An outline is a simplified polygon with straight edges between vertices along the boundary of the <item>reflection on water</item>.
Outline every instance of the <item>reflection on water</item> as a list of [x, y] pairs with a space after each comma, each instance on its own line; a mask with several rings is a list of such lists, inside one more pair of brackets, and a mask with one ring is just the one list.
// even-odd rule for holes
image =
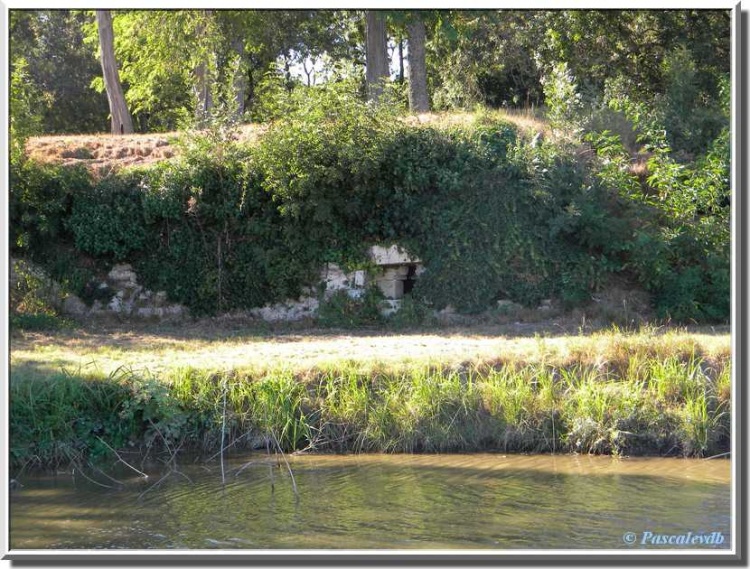
[[[152, 469], [148, 481], [132, 477], [133, 471], [115, 468], [109, 474], [125, 483], [117, 490], [98, 487], [79, 475], [23, 476], [23, 488], [11, 494], [11, 549], [120, 548], [321, 549], [444, 549], [537, 549], [671, 547], [640, 544], [642, 533], [673, 534], [722, 532], [724, 543], [698, 547], [730, 547], [730, 462], [725, 460], [615, 459], [604, 457], [484, 455], [382, 455], [289, 457], [298, 493], [283, 461], [262, 454], [234, 458], [225, 463], [226, 481], [222, 486], [220, 463], [184, 463], [157, 487], [153, 485], [167, 472], [163, 466]], [[636, 533], [636, 544], [628, 545], [622, 537], [628, 532]]]

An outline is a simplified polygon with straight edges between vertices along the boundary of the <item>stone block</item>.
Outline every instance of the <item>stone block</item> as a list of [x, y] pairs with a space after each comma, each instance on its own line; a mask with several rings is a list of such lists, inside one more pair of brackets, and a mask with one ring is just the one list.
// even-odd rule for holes
[[117, 264], [110, 271], [107, 278], [118, 287], [132, 288], [136, 286], [137, 282], [137, 275], [130, 264]]
[[540, 305], [537, 310], [546, 311], [551, 310], [552, 308], [552, 300], [550, 299], [546, 299], [542, 300]]
[[321, 272], [321, 280], [325, 285], [325, 289], [328, 294], [336, 291], [349, 288], [350, 280], [347, 274], [337, 265], [333, 263], [328, 263]]
[[177, 304], [167, 306], [164, 310], [163, 308], [163, 313], [171, 317], [179, 317], [183, 316], [185, 312], [185, 308], [181, 305]]
[[404, 292], [404, 284], [402, 280], [392, 279], [378, 279], [377, 285], [387, 299], [402, 299]]
[[364, 287], [367, 283], [367, 273], [363, 270], [355, 271], [353, 280], [355, 287]]
[[521, 309], [522, 306], [509, 299], [502, 299], [497, 301], [497, 307], [498, 311], [502, 314], [507, 314], [514, 313]]
[[361, 299], [365, 294], [366, 290], [363, 288], [356, 288], [354, 289], [350, 289], [346, 291], [349, 298], [354, 299]]
[[88, 312], [88, 308], [84, 302], [76, 295], [70, 294], [64, 298], [62, 306], [62, 312], [67, 315], [74, 316], [83, 316]]
[[110, 301], [106, 307], [111, 311], [117, 313], [123, 312], [123, 306], [122, 297], [115, 295]]
[[385, 280], [404, 280], [407, 278], [409, 270], [409, 265], [402, 265], [400, 266], [390, 267], [384, 270], [383, 274], [381, 278]]
[[416, 263], [420, 260], [414, 257], [413, 257], [405, 250], [396, 245], [391, 245], [390, 247], [376, 246], [371, 247], [369, 253], [371, 260], [378, 265], [394, 265]]
[[389, 316], [400, 310], [402, 304], [402, 300], [391, 299], [382, 301], [379, 307], [380, 314], [384, 316]]
[[150, 307], [141, 307], [137, 309], [136, 314], [139, 318], [150, 318], [158, 315], [156, 311], [162, 309], [157, 309]]
[[254, 309], [249, 313], [253, 316], [259, 317], [268, 322], [289, 321], [297, 321], [311, 316], [318, 308], [319, 304], [317, 298], [307, 297], [303, 297], [297, 300], [265, 306], [259, 309]]
[[438, 312], [439, 315], [444, 316], [448, 316], [456, 314], [456, 310], [451, 304], [448, 305]]

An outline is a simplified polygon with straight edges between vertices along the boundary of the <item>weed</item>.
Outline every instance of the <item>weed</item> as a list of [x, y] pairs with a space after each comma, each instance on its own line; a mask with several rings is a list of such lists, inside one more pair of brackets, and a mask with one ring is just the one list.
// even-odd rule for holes
[[377, 287], [371, 287], [360, 298], [353, 298], [345, 291], [338, 291], [325, 300], [321, 302], [318, 313], [318, 323], [324, 327], [347, 328], [358, 328], [380, 324], [384, 321], [380, 311], [380, 302], [384, 298]]

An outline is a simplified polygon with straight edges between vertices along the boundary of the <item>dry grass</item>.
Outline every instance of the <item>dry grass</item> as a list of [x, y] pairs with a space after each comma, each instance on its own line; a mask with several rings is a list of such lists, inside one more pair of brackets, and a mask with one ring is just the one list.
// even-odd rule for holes
[[[44, 163], [59, 163], [65, 165], [84, 164], [95, 176], [103, 176], [123, 167], [144, 165], [169, 159], [178, 154], [179, 150], [175, 144], [181, 134], [177, 132], [170, 133], [118, 135], [104, 134], [76, 135], [61, 135], [33, 137], [28, 140], [26, 148], [28, 156], [32, 159]], [[238, 130], [238, 138], [244, 141], [253, 142], [266, 130], [266, 126], [249, 124], [241, 126]]]
[[[494, 118], [512, 123], [518, 128], [520, 133], [528, 137], [532, 137], [538, 133], [546, 135], [550, 132], [549, 124], [541, 118], [538, 110], [530, 109], [505, 109], [488, 112]], [[403, 119], [408, 124], [434, 125], [444, 127], [469, 125], [481, 118], [481, 114], [469, 112], [461, 112], [452, 111], [438, 113], [434, 112], [408, 116]]]
[[476, 366], [502, 364], [521, 365], [544, 363], [552, 365], [570, 365], [576, 363], [621, 368], [634, 358], [697, 355], [708, 362], [729, 360], [731, 339], [727, 329], [673, 329], [649, 328], [637, 333], [622, 333], [615, 330], [588, 334], [567, 333], [538, 326], [534, 334], [516, 335], [512, 326], [441, 330], [408, 334], [387, 334], [376, 332], [341, 333], [312, 330], [271, 335], [239, 331], [220, 331], [180, 329], [76, 331], [52, 334], [26, 332], [11, 338], [11, 368], [47, 373], [64, 368], [70, 370], [87, 369], [109, 373], [122, 366], [153, 372], [186, 367], [210, 370], [237, 370], [258, 371], [283, 368], [296, 372], [325, 368], [347, 362], [363, 370], [384, 370], [394, 371], [420, 368], [426, 365], [453, 366]]
[[[103, 176], [124, 167], [145, 165], [172, 158], [180, 152], [175, 143], [181, 135], [177, 131], [168, 133], [119, 135], [103, 134], [71, 135], [56, 135], [32, 137], [27, 141], [27, 154], [31, 159], [44, 163], [57, 163], [65, 165], [83, 164], [96, 176]], [[491, 111], [492, 115], [516, 125], [523, 136], [531, 137], [538, 133], [549, 134], [549, 126], [535, 110], [523, 110]], [[446, 112], [411, 115], [404, 118], [405, 122], [412, 124], [433, 124], [439, 126], [467, 125], [478, 119], [476, 113]], [[238, 139], [252, 144], [267, 131], [269, 125], [245, 124], [238, 127]]]
[[176, 135], [125, 135], [121, 136], [111, 135], [67, 135], [65, 136], [54, 136], [32, 137], [27, 144], [27, 153], [31, 159], [45, 163], [61, 163], [65, 165], [84, 164], [97, 174], [104, 174], [108, 170], [126, 166], [143, 165], [170, 158], [176, 153], [171, 143]]

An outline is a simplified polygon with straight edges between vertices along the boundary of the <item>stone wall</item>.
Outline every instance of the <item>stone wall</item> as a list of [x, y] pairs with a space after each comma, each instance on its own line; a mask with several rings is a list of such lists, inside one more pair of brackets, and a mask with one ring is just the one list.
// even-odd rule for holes
[[89, 305], [74, 294], [63, 291], [62, 287], [47, 276], [42, 269], [27, 261], [11, 259], [9, 281], [11, 294], [23, 295], [25, 275], [30, 275], [41, 285], [41, 293], [47, 304], [64, 315], [79, 319], [115, 317], [119, 319], [150, 320], [178, 320], [187, 315], [188, 311], [184, 306], [169, 302], [165, 291], [153, 292], [138, 284], [137, 274], [129, 264], [119, 264], [114, 266], [103, 281], [91, 283], [95, 297], [100, 298]]
[[[89, 284], [94, 287], [92, 296], [98, 299], [89, 305], [76, 295], [62, 292], [61, 287], [43, 274], [41, 270], [24, 261], [11, 261], [11, 291], [18, 287], [18, 276], [13, 268], [19, 262], [24, 271], [31, 271], [40, 279], [49, 284], [49, 304], [63, 314], [79, 319], [114, 317], [120, 320], [142, 320], [171, 321], [183, 318], [189, 315], [188, 309], [182, 305], [169, 302], [165, 291], [152, 291], [139, 284], [137, 274], [130, 264], [117, 264], [112, 267], [105, 279]], [[390, 247], [374, 246], [370, 248], [369, 255], [374, 267], [371, 271], [359, 270], [347, 272], [336, 264], [328, 263], [321, 269], [319, 283], [322, 287], [324, 300], [341, 291], [353, 298], [361, 297], [370, 285], [376, 285], [385, 297], [381, 312], [387, 315], [399, 309], [408, 283], [416, 278], [424, 270], [420, 260], [394, 244]], [[297, 321], [316, 316], [320, 304], [319, 287], [308, 287], [301, 297], [247, 311], [250, 316], [271, 322], [286, 321]]]
[[107, 276], [106, 281], [99, 284], [100, 289], [113, 292], [106, 303], [96, 300], [88, 310], [90, 315], [94, 316], [110, 314], [125, 318], [170, 320], [181, 318], [187, 314], [187, 309], [182, 305], [168, 302], [167, 293], [163, 291], [154, 292], [138, 284], [137, 275], [130, 264], [118, 264], [113, 267]]
[[[105, 279], [91, 284], [94, 288], [92, 296], [99, 299], [89, 305], [73, 294], [66, 293], [39, 268], [27, 261], [11, 259], [10, 282], [11, 309], [15, 309], [18, 299], [22, 298], [25, 280], [30, 276], [37, 282], [45, 301], [64, 315], [80, 319], [115, 317], [119, 320], [150, 321], [178, 321], [190, 315], [188, 309], [183, 305], [169, 302], [166, 291], [150, 291], [138, 283], [138, 276], [130, 264], [118, 264], [112, 267]], [[395, 245], [389, 247], [373, 246], [369, 251], [372, 269], [347, 272], [334, 263], [328, 263], [320, 271], [318, 283], [304, 290], [299, 298], [240, 312], [245, 315], [269, 322], [296, 321], [313, 318], [317, 315], [321, 301], [343, 291], [352, 298], [360, 298], [372, 284], [378, 287], [385, 297], [380, 310], [386, 316], [399, 310], [403, 299], [413, 284], [425, 270], [421, 260]], [[512, 314], [521, 310], [521, 306], [509, 300], [498, 300], [496, 311], [501, 314]], [[456, 313], [450, 306], [436, 314], [441, 318], [450, 320]], [[552, 300], [544, 300], [537, 309], [543, 311], [552, 309]]]
[[[424, 270], [421, 261], [396, 245], [388, 247], [374, 246], [369, 249], [369, 257], [375, 267], [372, 271], [358, 270], [347, 272], [335, 263], [328, 263], [321, 269], [319, 280], [323, 290], [322, 296], [324, 300], [343, 290], [352, 298], [360, 298], [371, 284], [376, 285], [386, 297], [381, 310], [385, 316], [398, 310], [404, 295], [405, 283], [408, 279], [417, 277]], [[318, 290], [309, 287], [299, 298], [251, 310], [250, 315], [270, 322], [283, 321], [295, 321], [314, 317], [319, 307]]]

